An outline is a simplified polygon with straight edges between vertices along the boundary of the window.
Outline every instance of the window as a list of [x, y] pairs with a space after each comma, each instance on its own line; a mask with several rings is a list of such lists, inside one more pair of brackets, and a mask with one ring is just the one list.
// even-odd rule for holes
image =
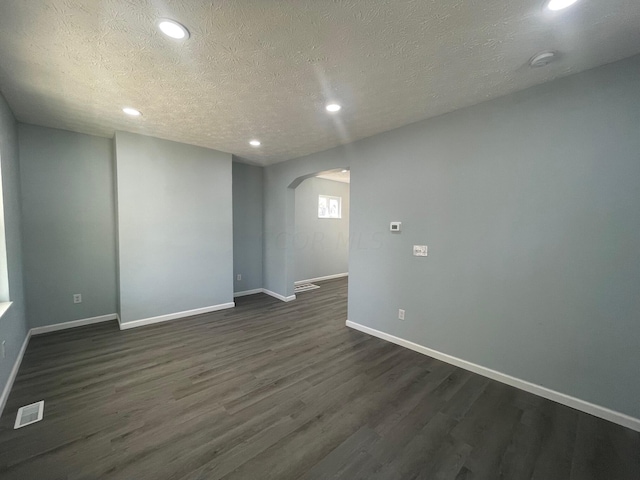
[[324, 195], [319, 195], [318, 208], [318, 218], [341, 218], [341, 197], [328, 196]]

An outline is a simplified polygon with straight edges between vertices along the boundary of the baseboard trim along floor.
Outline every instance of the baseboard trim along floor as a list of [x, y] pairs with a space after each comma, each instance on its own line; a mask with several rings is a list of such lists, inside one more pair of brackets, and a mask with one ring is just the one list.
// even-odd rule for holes
[[265, 289], [263, 289], [263, 293], [278, 299], [284, 302], [288, 302], [292, 301], [296, 299], [296, 295], [287, 296], [287, 297], [284, 296], [275, 292]]
[[110, 314], [65, 322], [39, 327], [35, 327], [31, 329], [31, 335], [38, 335], [61, 330], [99, 323], [107, 321], [117, 320], [117, 314], [114, 313]]
[[167, 321], [208, 313], [235, 307], [235, 301], [222, 304], [174, 313], [126, 322], [123, 322], [120, 318], [120, 329], [124, 330]]
[[324, 276], [320, 277], [316, 277], [308, 279], [296, 281], [295, 280], [294, 284], [310, 283], [327, 280], [335, 279], [339, 278], [346, 277], [348, 276], [348, 272], [344, 272], [346, 273], [341, 273]]
[[[296, 295], [293, 295], [286, 297], [275, 292], [262, 288], [258, 288], [254, 289], [246, 290], [244, 291], [234, 292], [234, 298], [239, 297], [261, 293], [266, 294], [283, 301], [288, 302], [296, 299]], [[297, 285], [305, 283], [310, 283], [346, 277], [348, 276], [348, 272], [343, 273], [335, 274], [320, 277], [316, 277], [304, 280], [295, 281], [293, 285]]]
[[257, 294], [261, 293], [265, 293], [263, 288], [256, 288], [258, 289], [254, 289], [237, 292], [234, 292], [234, 298], [239, 297]]
[[579, 399], [533, 383], [478, 365], [467, 361], [432, 349], [384, 332], [347, 320], [346, 326], [359, 331], [404, 347], [461, 368], [539, 396], [626, 427], [640, 432], [640, 419]]
[[25, 353], [31, 336], [33, 331], [29, 330], [27, 333], [17, 357], [15, 361], [9, 376], [0, 397], [0, 416], [2, 416], [3, 411], [16, 378]]
[[280, 300], [284, 302], [288, 302], [292, 301], [296, 299], [296, 294], [287, 297], [272, 291], [262, 288], [257, 289], [247, 290], [246, 291], [234, 292], [234, 298], [261, 293], [265, 294]]

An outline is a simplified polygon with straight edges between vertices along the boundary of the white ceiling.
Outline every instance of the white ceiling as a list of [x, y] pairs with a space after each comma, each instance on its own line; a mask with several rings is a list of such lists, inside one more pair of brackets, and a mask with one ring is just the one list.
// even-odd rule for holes
[[[550, 80], [640, 53], [640, 2], [636, 0], [581, 0], [568, 10], [552, 14], [544, 11], [541, 0], [237, 0], [233, 1], [117, 0], [3, 0], [0, 4], [0, 88], [19, 121], [110, 137], [115, 130], [131, 131], [230, 152], [250, 162], [265, 165], [319, 151]], [[169, 17], [180, 21], [190, 29], [191, 39], [181, 44], [162, 36], [154, 26], [158, 17]], [[532, 55], [547, 48], [560, 51], [560, 61], [542, 69], [531, 69], [525, 65]], [[345, 108], [332, 116], [323, 109], [327, 100], [338, 100]], [[143, 118], [129, 118], [120, 111], [123, 106], [133, 106], [143, 111]], [[263, 141], [257, 150], [247, 144], [252, 137]]]
[[344, 171], [338, 170], [334, 171], [323, 172], [315, 176], [316, 177], [329, 180], [345, 183], [350, 183], [350, 170]]

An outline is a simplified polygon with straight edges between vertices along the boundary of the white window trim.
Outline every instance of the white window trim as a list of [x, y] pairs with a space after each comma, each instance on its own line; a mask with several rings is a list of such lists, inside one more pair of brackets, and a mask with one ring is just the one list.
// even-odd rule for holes
[[12, 304], [14, 302], [9, 301], [7, 302], [0, 302], [0, 318], [2, 318]]

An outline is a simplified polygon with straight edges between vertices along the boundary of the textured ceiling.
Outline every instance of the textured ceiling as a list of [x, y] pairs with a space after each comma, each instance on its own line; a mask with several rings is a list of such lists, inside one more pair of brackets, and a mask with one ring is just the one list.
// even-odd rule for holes
[[[220, 0], [216, 1], [130, 0], [2, 0], [0, 7], [0, 88], [19, 121], [109, 137], [118, 129], [227, 151], [254, 163], [265, 165], [309, 154], [560, 77], [640, 53], [640, 2], [636, 0], [582, 0], [568, 10], [550, 15], [539, 0]], [[162, 36], [154, 26], [158, 17], [170, 17], [188, 26], [192, 37], [182, 44]], [[525, 64], [534, 53], [550, 48], [561, 52], [560, 61], [545, 68], [530, 69]], [[323, 109], [326, 100], [337, 100], [345, 106], [339, 114], [329, 115]], [[143, 111], [143, 118], [128, 118], [121, 111], [122, 106], [133, 106]], [[263, 141], [257, 150], [247, 144], [253, 137]]]

